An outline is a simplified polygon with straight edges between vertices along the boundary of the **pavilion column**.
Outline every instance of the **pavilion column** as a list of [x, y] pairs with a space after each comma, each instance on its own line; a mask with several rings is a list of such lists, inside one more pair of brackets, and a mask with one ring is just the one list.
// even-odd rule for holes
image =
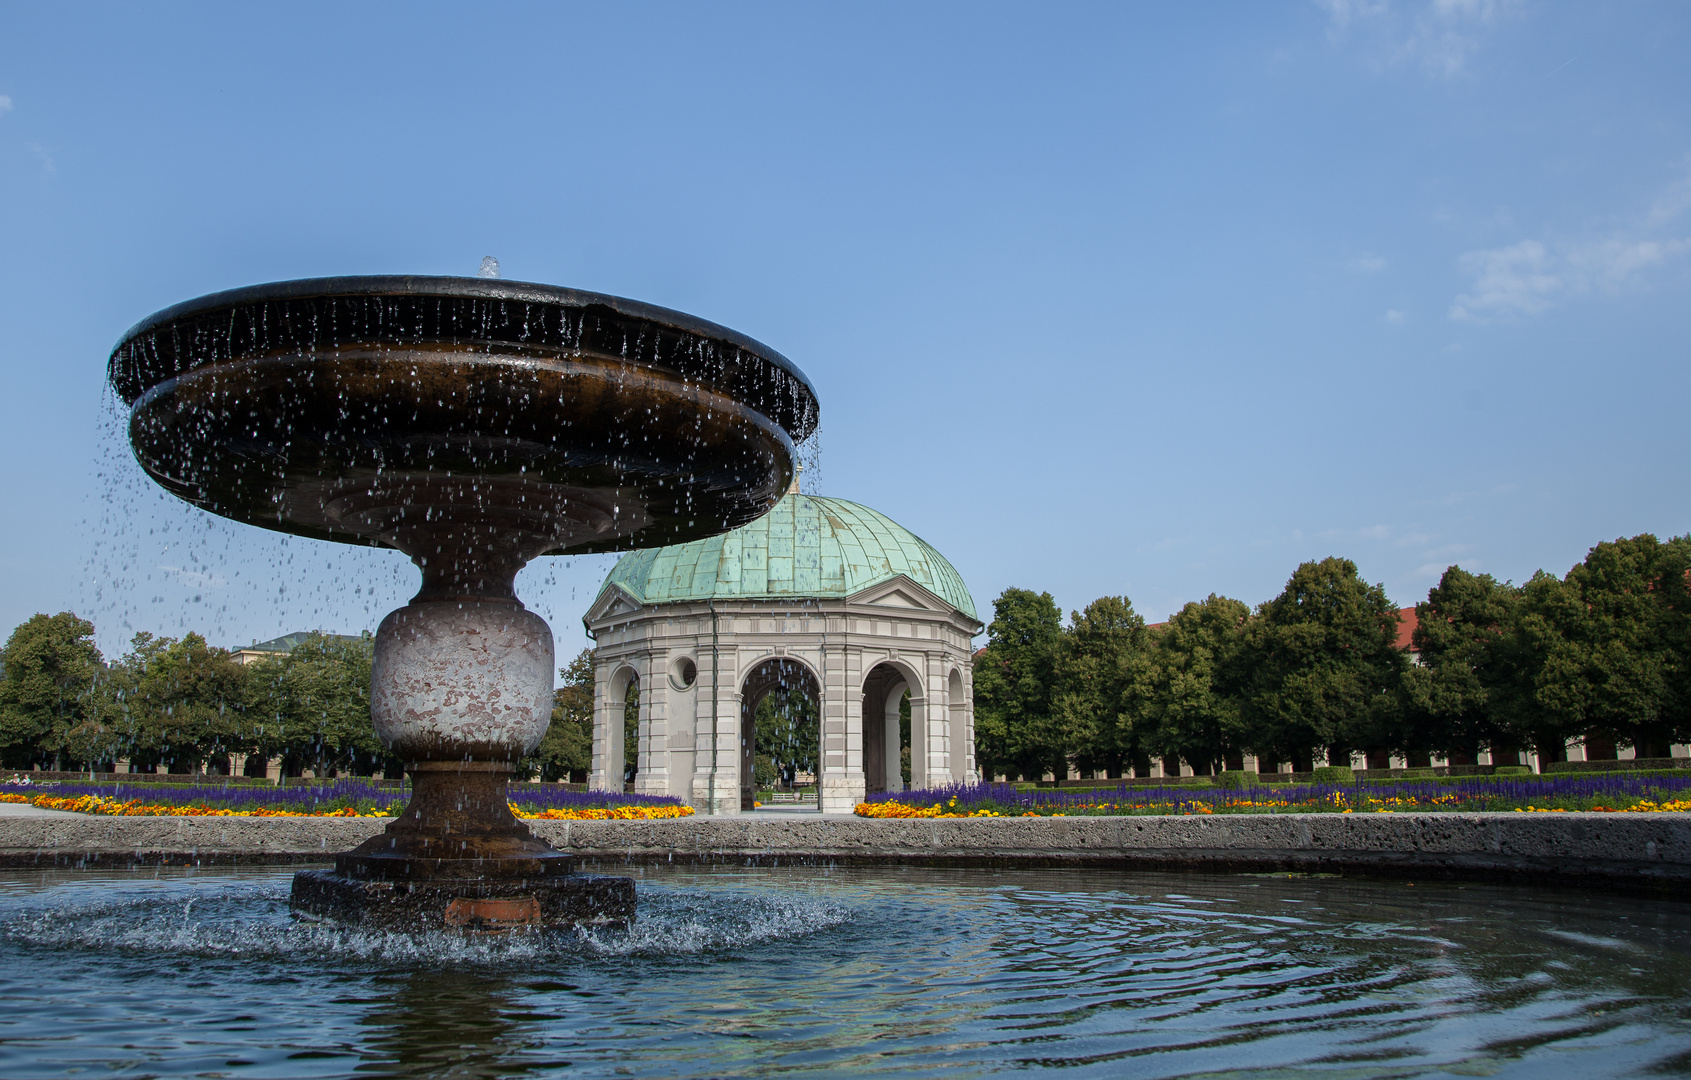
[[642, 658], [641, 665], [644, 669], [640, 674], [639, 717], [637, 728], [638, 762], [634, 788], [638, 793], [665, 796], [670, 795], [668, 705], [670, 694], [666, 670], [666, 656], [660, 652], [652, 652]]
[[929, 742], [927, 726], [927, 700], [913, 692], [910, 699], [911, 761], [911, 790], [923, 790], [931, 786], [928, 771]]
[[[697, 697], [692, 805], [701, 813], [712, 815], [736, 815], [740, 813], [739, 759], [740, 703], [736, 679], [739, 652], [734, 645], [725, 642], [713, 649], [706, 643], [701, 650]], [[731, 617], [724, 613], [721, 618], [724, 639], [730, 636]]]
[[929, 777], [929, 786], [942, 786], [952, 783], [948, 683], [939, 657], [926, 652], [921, 658], [926, 686], [926, 700], [930, 707], [927, 711], [927, 727], [929, 732], [927, 773]]
[[[824, 813], [851, 813], [867, 795], [867, 778], [865, 773], [861, 678], [854, 675], [855, 658], [847, 648], [829, 647], [824, 639], [819, 653], [822, 699], [819, 706], [822, 739], [819, 754], [818, 798], [820, 811]], [[831, 619], [824, 623], [826, 630], [843, 633], [844, 623]]]

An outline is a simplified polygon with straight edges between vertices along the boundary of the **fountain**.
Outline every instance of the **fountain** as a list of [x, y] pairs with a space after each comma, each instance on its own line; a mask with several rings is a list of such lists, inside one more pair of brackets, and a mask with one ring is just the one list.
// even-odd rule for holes
[[414, 789], [408, 807], [381, 835], [338, 857], [334, 870], [306, 870], [295, 877], [291, 907], [302, 914], [379, 927], [497, 927], [624, 921], [634, 913], [632, 881], [572, 873], [570, 857], [539, 840], [508, 810], [507, 780], [520, 758], [537, 746], [551, 719], [554, 648], [551, 630], [514, 595], [516, 572], [538, 555], [629, 550], [708, 537], [751, 521], [775, 505], [794, 473], [795, 445], [817, 425], [817, 397], [801, 371], [767, 345], [679, 312], [610, 296], [500, 279], [490, 257], [480, 277], [348, 277], [267, 284], [210, 295], [158, 312], [127, 332], [110, 357], [109, 382], [132, 409], [128, 433], [142, 469], [173, 495], [226, 518], [306, 537], [399, 549], [422, 570], [419, 594], [383, 620], [376, 634], [371, 703], [377, 735], [406, 765]]

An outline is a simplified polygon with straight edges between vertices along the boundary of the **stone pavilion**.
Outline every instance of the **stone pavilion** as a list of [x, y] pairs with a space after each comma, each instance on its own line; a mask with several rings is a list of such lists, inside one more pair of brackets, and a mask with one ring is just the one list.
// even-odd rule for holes
[[752, 806], [756, 707], [763, 696], [782, 683], [807, 690], [820, 706], [819, 792], [823, 813], [848, 813], [867, 793], [903, 789], [899, 705], [909, 691], [911, 788], [978, 781], [975, 758], [970, 640], [983, 629], [968, 589], [954, 567], [934, 548], [883, 515], [858, 503], [799, 493], [796, 483], [769, 514], [716, 538], [626, 554], [611, 571], [583, 621], [595, 642], [595, 711], [590, 789], [621, 790], [624, 784], [624, 705], [631, 683], [639, 684], [637, 792], [676, 796], [706, 814], [736, 814]]

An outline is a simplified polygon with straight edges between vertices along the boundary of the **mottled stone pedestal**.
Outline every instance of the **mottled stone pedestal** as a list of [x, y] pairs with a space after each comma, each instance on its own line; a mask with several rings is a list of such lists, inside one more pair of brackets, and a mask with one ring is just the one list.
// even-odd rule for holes
[[551, 717], [553, 641], [545, 622], [511, 599], [483, 594], [458, 600], [420, 599], [389, 615], [376, 633], [371, 712], [381, 741], [406, 760], [413, 794], [404, 812], [379, 835], [337, 857], [334, 870], [309, 870], [296, 876], [290, 906], [299, 914], [381, 929], [415, 931], [451, 929], [486, 931], [582, 925], [623, 925], [635, 916], [633, 880], [573, 875], [570, 856], [552, 849], [511, 813], [506, 786], [514, 764], [537, 745]]

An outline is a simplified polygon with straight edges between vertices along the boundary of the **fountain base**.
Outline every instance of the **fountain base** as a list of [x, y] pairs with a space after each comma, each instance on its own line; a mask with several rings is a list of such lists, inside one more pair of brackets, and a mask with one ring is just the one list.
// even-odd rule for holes
[[567, 873], [535, 877], [518, 872], [514, 877], [501, 874], [497, 864], [483, 864], [476, 878], [440, 878], [409, 881], [350, 877], [337, 868], [303, 871], [294, 878], [290, 907], [296, 914], [379, 930], [496, 932], [588, 926], [625, 927], [635, 915], [635, 891], [632, 879]]
[[413, 797], [403, 813], [379, 835], [336, 857], [335, 869], [305, 871], [295, 876], [290, 907], [297, 914], [383, 930], [417, 931], [442, 930], [492, 931], [589, 925], [626, 925], [635, 915], [635, 891], [632, 879], [573, 874], [572, 857], [547, 845], [511, 814], [506, 791], [507, 769], [496, 763], [463, 763], [453, 768], [422, 762], [412, 764]]

